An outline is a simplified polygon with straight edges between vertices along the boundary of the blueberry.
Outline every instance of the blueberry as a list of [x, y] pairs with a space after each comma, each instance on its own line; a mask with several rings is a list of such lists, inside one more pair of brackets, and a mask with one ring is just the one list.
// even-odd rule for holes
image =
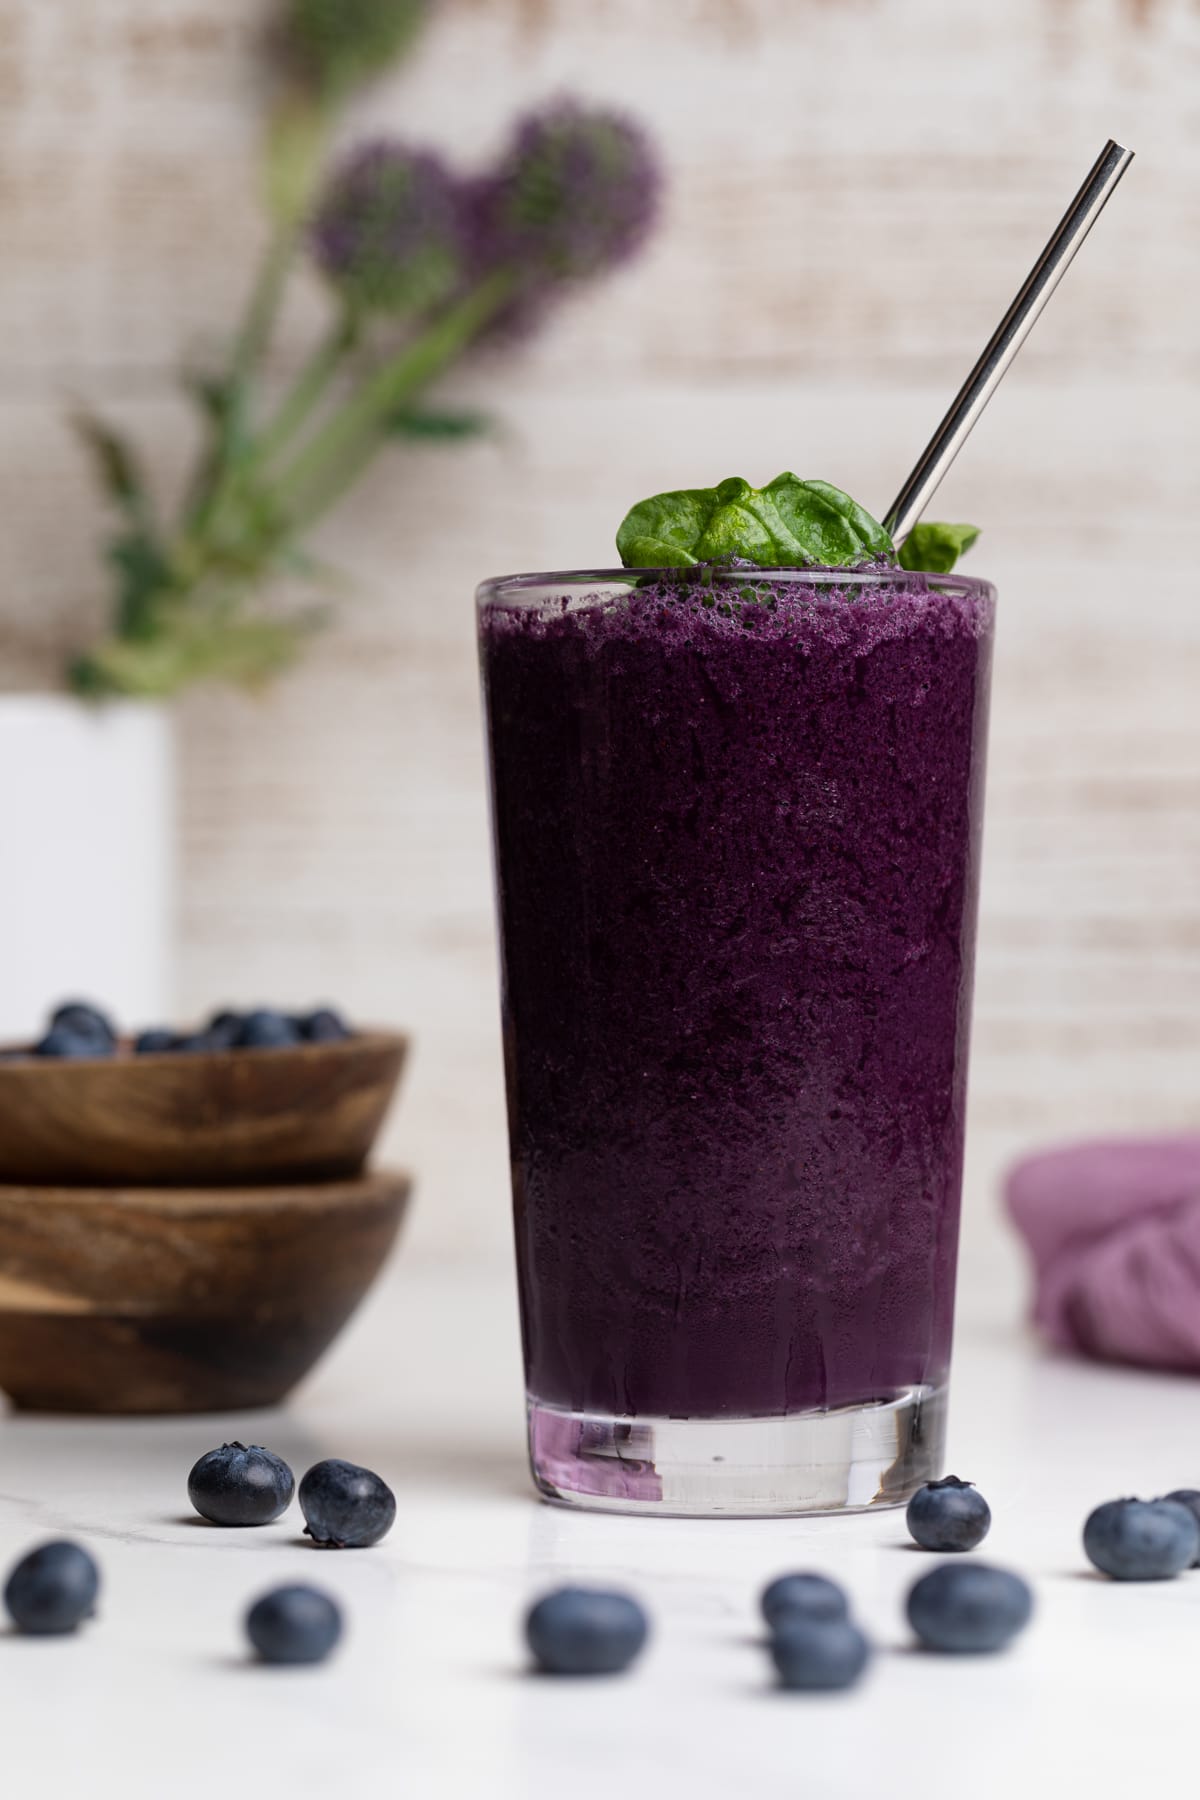
[[85, 1001], [73, 1000], [59, 1005], [51, 1015], [50, 1024], [51, 1030], [62, 1027], [75, 1035], [92, 1039], [111, 1050], [116, 1045], [116, 1033], [110, 1018], [97, 1007]]
[[824, 1576], [812, 1573], [793, 1573], [778, 1577], [770, 1583], [761, 1596], [761, 1609], [768, 1626], [774, 1629], [786, 1618], [796, 1616], [819, 1621], [839, 1621], [848, 1618], [849, 1608], [845, 1593], [836, 1583]]
[[176, 1054], [204, 1054], [213, 1052], [227, 1047], [217, 1040], [206, 1029], [198, 1032], [176, 1036], [170, 1047]]
[[70, 1633], [93, 1614], [99, 1586], [99, 1574], [92, 1556], [80, 1546], [70, 1541], [49, 1541], [27, 1555], [12, 1569], [4, 1593], [5, 1605], [19, 1632], [42, 1635]]
[[351, 1037], [352, 1033], [340, 1014], [332, 1008], [325, 1007], [317, 1009], [305, 1016], [298, 1017], [295, 1022], [303, 1038], [308, 1042], [323, 1043], [343, 1041]]
[[906, 1521], [909, 1532], [917, 1544], [927, 1550], [941, 1552], [964, 1552], [974, 1549], [987, 1535], [991, 1522], [990, 1507], [973, 1484], [951, 1475], [941, 1480], [926, 1484], [914, 1493], [907, 1506]]
[[1172, 1500], [1143, 1501], [1132, 1497], [1106, 1502], [1092, 1512], [1084, 1527], [1083, 1546], [1090, 1561], [1103, 1572], [1119, 1580], [1153, 1580], [1173, 1577], [1194, 1563], [1200, 1553], [1200, 1526], [1187, 1506]]
[[870, 1645], [860, 1629], [848, 1619], [823, 1618], [792, 1613], [781, 1618], [772, 1635], [770, 1649], [782, 1686], [795, 1691], [834, 1691], [849, 1688], [860, 1678], [870, 1658]]
[[255, 1526], [269, 1523], [281, 1516], [291, 1502], [295, 1487], [292, 1471], [282, 1459], [260, 1446], [245, 1446], [236, 1441], [204, 1454], [195, 1464], [188, 1477], [188, 1496], [199, 1515], [216, 1524], [226, 1526]]
[[907, 1597], [908, 1619], [921, 1642], [931, 1650], [953, 1653], [983, 1653], [1001, 1650], [1028, 1624], [1034, 1606], [1030, 1587], [1016, 1574], [974, 1561], [966, 1563], [943, 1564], [918, 1580]]
[[56, 1025], [37, 1043], [35, 1053], [41, 1057], [69, 1059], [92, 1059], [110, 1056], [114, 1052], [111, 1044], [92, 1035], [82, 1035], [63, 1025]]
[[[1165, 1496], [1166, 1500], [1186, 1506], [1196, 1519], [1200, 1527], [1200, 1490], [1182, 1489], [1173, 1492]], [[1200, 1567], [1200, 1555], [1192, 1566]]]
[[396, 1504], [392, 1490], [374, 1472], [339, 1459], [328, 1459], [311, 1467], [300, 1482], [299, 1502], [306, 1521], [306, 1533], [318, 1546], [340, 1548], [364, 1547], [375, 1544], [387, 1534], [395, 1520]]
[[254, 1048], [269, 1048], [290, 1046], [300, 1042], [300, 1032], [295, 1022], [278, 1011], [269, 1009], [259, 1009], [245, 1015], [237, 1042], [239, 1047]]
[[153, 1027], [142, 1031], [135, 1040], [134, 1049], [136, 1054], [154, 1054], [172, 1051], [176, 1044], [175, 1033], [166, 1027]]
[[233, 1010], [225, 1009], [214, 1014], [203, 1032], [214, 1048], [225, 1049], [233, 1048], [238, 1044], [245, 1022], [243, 1015]]
[[323, 1661], [336, 1646], [342, 1634], [342, 1615], [336, 1602], [323, 1591], [304, 1585], [290, 1585], [266, 1593], [250, 1608], [245, 1621], [247, 1634], [254, 1649], [263, 1662], [278, 1665], [310, 1665]]
[[548, 1673], [568, 1675], [614, 1674], [626, 1669], [640, 1653], [648, 1636], [648, 1620], [639, 1602], [621, 1592], [567, 1586], [545, 1596], [533, 1605], [525, 1621], [526, 1640], [539, 1668]]

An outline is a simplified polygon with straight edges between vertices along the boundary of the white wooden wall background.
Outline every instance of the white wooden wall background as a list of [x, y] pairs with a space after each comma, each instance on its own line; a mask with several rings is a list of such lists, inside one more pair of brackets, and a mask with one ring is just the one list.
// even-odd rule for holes
[[[939, 510], [987, 527], [974, 561], [1002, 587], [976, 1037], [967, 1257], [975, 1276], [1015, 1267], [996, 1209], [996, 1172], [1019, 1145], [1082, 1130], [1200, 1124], [1200, 440], [1200, 5], [1185, 0], [447, 0], [417, 59], [364, 105], [361, 123], [434, 138], [466, 161], [488, 153], [517, 105], [566, 89], [622, 104], [652, 121], [672, 176], [667, 224], [643, 265], [572, 307], [537, 344], [456, 384], [503, 415], [506, 433], [466, 451], [393, 455], [327, 529], [323, 549], [354, 571], [361, 589], [304, 670], [263, 701], [199, 694], [180, 707], [186, 775], [182, 1001], [341, 998], [357, 1016], [411, 1025], [419, 1048], [391, 1144], [421, 1175], [414, 1235], [429, 1252], [503, 1254], [507, 1219], [490, 900], [470, 600], [475, 579], [495, 570], [608, 560], [612, 531], [629, 499], [660, 486], [792, 468], [829, 477], [882, 507], [1106, 134], [1139, 150], [1134, 170], [945, 489]], [[64, 399], [81, 393], [138, 428], [169, 484], [187, 449], [189, 425], [170, 387], [179, 352], [212, 337], [235, 312], [262, 226], [254, 202], [257, 0], [0, 0], [0, 638], [5, 686], [44, 681], [100, 603], [99, 510], [62, 419]], [[320, 305], [315, 288], [299, 302], [279, 355], [285, 366]]]

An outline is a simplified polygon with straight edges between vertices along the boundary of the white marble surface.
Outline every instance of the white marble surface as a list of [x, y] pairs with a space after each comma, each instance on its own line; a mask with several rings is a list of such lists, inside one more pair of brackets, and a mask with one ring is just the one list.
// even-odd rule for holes
[[[102, 1616], [76, 1640], [32, 1641], [0, 1635], [0, 1761], [6, 1793], [78, 1800], [188, 1800], [269, 1791], [285, 1797], [384, 1794], [500, 1800], [644, 1793], [703, 1797], [805, 1793], [815, 1800], [1002, 1800], [1087, 1789], [1092, 1798], [1176, 1790], [1191, 1747], [1200, 1578], [1123, 1589], [1088, 1574], [1078, 1543], [1083, 1515], [1100, 1498], [1200, 1481], [1200, 1389], [1197, 1384], [1046, 1360], [1015, 1328], [1012, 1298], [965, 1296], [955, 1388], [951, 1463], [986, 1489], [997, 1517], [986, 1554], [1032, 1576], [1039, 1615], [1020, 1647], [1003, 1658], [955, 1662], [910, 1653], [900, 1605], [908, 1584], [933, 1563], [907, 1547], [901, 1515], [764, 1523], [643, 1521], [571, 1515], [535, 1502], [524, 1475], [514, 1310], [507, 1272], [417, 1261], [402, 1254], [358, 1321], [287, 1413], [213, 1420], [103, 1422], [0, 1418], [0, 1553], [5, 1563], [46, 1534], [78, 1534], [103, 1563]], [[297, 1537], [297, 1514], [260, 1532], [220, 1532], [190, 1517], [183, 1486], [193, 1456], [228, 1435], [269, 1442], [301, 1469], [321, 1455], [342, 1454], [375, 1465], [396, 1487], [400, 1514], [390, 1539], [369, 1553], [316, 1553]], [[757, 1638], [754, 1598], [765, 1578], [790, 1566], [818, 1566], [845, 1580], [882, 1654], [855, 1695], [819, 1700], [773, 1693]], [[525, 1674], [517, 1624], [531, 1594], [566, 1579], [621, 1582], [642, 1595], [655, 1617], [655, 1640], [641, 1667], [621, 1681], [560, 1684]], [[267, 1671], [245, 1661], [238, 1621], [249, 1598], [293, 1577], [325, 1582], [344, 1602], [351, 1630], [339, 1658], [321, 1671]]]

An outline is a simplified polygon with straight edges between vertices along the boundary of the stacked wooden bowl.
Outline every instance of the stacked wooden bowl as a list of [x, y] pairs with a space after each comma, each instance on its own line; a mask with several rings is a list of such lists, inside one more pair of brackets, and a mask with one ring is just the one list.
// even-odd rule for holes
[[363, 1170], [400, 1076], [408, 1044], [397, 1034], [369, 1030], [337, 1043], [73, 1061], [24, 1057], [0, 1061], [0, 1387], [19, 1408], [90, 1413], [200, 1412], [275, 1405], [304, 1375], [349, 1317], [379, 1271], [398, 1230], [410, 1193], [407, 1176]]

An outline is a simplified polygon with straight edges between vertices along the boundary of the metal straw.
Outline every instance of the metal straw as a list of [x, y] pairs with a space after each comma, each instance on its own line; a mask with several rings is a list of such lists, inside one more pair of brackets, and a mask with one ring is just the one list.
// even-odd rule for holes
[[1133, 152], [1109, 140], [994, 334], [960, 390], [883, 521], [897, 544], [912, 530], [1081, 244], [1134, 157]]

